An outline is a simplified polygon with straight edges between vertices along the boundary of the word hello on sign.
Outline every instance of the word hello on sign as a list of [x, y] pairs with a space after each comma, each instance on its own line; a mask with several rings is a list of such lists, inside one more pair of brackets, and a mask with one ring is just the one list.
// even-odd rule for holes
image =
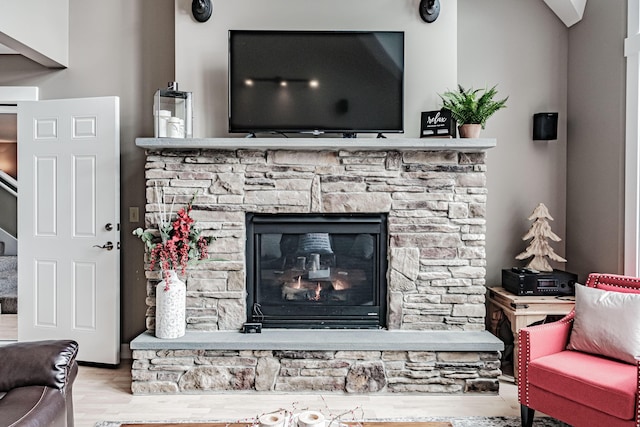
[[442, 109], [441, 110], [424, 112], [421, 113], [421, 126], [420, 137], [440, 137], [445, 138], [449, 137], [452, 138], [456, 137], [456, 130], [455, 121], [452, 119], [450, 110]]

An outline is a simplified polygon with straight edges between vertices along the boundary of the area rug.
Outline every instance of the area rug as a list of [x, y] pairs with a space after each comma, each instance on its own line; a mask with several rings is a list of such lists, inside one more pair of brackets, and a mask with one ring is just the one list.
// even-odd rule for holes
[[[517, 427], [521, 426], [520, 418], [516, 417], [428, 417], [408, 420], [400, 419], [373, 419], [367, 421], [404, 421], [427, 422], [450, 422], [455, 427]], [[163, 421], [105, 421], [96, 423], [94, 427], [119, 427], [124, 424], [148, 423], [149, 427], [153, 427], [153, 423], [165, 423], [169, 421]], [[568, 425], [550, 418], [542, 417], [538, 418], [534, 418], [533, 427], [571, 427]], [[204, 423], [209, 422], [229, 422], [225, 420], [203, 420], [198, 422]], [[171, 423], [180, 423], [197, 422], [193, 420], [174, 421]]]

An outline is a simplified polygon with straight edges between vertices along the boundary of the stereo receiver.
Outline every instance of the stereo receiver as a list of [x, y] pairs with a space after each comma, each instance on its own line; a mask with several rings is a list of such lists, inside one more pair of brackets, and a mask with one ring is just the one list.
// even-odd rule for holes
[[516, 295], [522, 296], [527, 295], [545, 295], [549, 296], [570, 295], [575, 295], [575, 285], [578, 275], [560, 270], [553, 270], [553, 272], [539, 272], [531, 269], [514, 267], [514, 268], [502, 270], [502, 285], [504, 289]]

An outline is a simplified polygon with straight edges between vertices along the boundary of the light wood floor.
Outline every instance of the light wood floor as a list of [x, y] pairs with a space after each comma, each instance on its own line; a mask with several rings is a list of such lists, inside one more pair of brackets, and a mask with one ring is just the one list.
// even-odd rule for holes
[[17, 340], [17, 314], [0, 314], [0, 340]]
[[[93, 427], [98, 421], [137, 421], [188, 420], [244, 420], [279, 409], [298, 410], [309, 409], [318, 410], [327, 415], [356, 410], [358, 416], [369, 418], [387, 418], [445, 416], [519, 416], [516, 385], [509, 382], [501, 382], [499, 395], [452, 396], [398, 395], [297, 394], [255, 393], [133, 396], [130, 390], [131, 378], [131, 360], [124, 360], [117, 369], [81, 366], [73, 390], [75, 420], [77, 427]], [[17, 334], [15, 315], [0, 315], [0, 340]]]
[[73, 389], [76, 427], [92, 427], [97, 421], [114, 420], [216, 420], [240, 420], [249, 419], [266, 412], [271, 412], [278, 409], [301, 410], [306, 408], [320, 411], [326, 414], [330, 412], [337, 414], [355, 409], [366, 418], [450, 416], [519, 416], [516, 385], [508, 382], [501, 382], [499, 396], [431, 396], [403, 394], [378, 396], [374, 395], [318, 394], [235, 393], [219, 394], [133, 396], [130, 391], [130, 360], [126, 360], [116, 369], [110, 369], [81, 366]]

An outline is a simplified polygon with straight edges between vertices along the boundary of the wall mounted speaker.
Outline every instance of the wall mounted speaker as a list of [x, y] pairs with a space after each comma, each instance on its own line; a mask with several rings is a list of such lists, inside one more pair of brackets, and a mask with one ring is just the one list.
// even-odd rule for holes
[[212, 0], [192, 0], [192, 13], [195, 19], [199, 22], [206, 22], [211, 16], [213, 11], [213, 7]]
[[558, 113], [548, 112], [543, 113], [536, 113], [533, 117], [533, 140], [557, 140], [557, 135]]
[[420, 16], [422, 20], [428, 23], [432, 23], [438, 18], [440, 11], [440, 0], [421, 0], [419, 6], [419, 10]]

